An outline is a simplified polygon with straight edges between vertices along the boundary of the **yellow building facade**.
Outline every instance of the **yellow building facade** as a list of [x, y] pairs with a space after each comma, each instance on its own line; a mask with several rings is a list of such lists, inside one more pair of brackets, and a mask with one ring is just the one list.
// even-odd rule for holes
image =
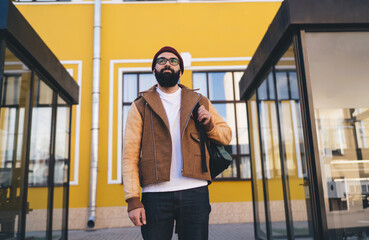
[[[212, 204], [211, 223], [253, 222], [251, 178], [247, 173], [249, 165], [243, 165], [243, 159], [241, 143], [248, 147], [248, 135], [246, 117], [246, 106], [237, 101], [238, 89], [238, 81], [249, 62], [282, 1], [236, 1], [136, 2], [112, 1], [102, 1], [101, 16], [101, 55], [99, 127], [98, 170], [96, 228], [107, 228], [132, 226], [126, 211], [120, 165], [124, 126], [124, 117], [129, 101], [124, 101], [128, 93], [135, 95], [139, 87], [132, 88], [124, 82], [133, 77], [140, 83], [139, 77], [146, 78], [151, 71], [152, 56], [163, 46], [172, 46], [180, 52], [185, 60], [185, 71], [180, 82], [190, 88], [199, 86], [196, 80], [206, 76], [209, 80], [213, 74], [222, 73], [224, 88], [233, 83], [233, 101], [218, 101], [219, 104], [234, 104], [234, 109], [244, 108], [244, 112], [238, 111], [246, 120], [242, 123], [231, 117], [226, 120], [232, 123], [237, 133], [232, 140], [232, 145], [239, 150], [233, 152], [239, 157], [235, 166], [225, 175], [210, 185], [210, 199]], [[88, 216], [91, 143], [92, 97], [94, 23], [94, 3], [90, 1], [72, 1], [70, 2], [16, 2], [16, 6], [70, 73], [80, 86], [80, 104], [73, 107], [72, 126], [69, 213], [69, 229], [85, 229]], [[35, 187], [31, 196], [37, 198], [39, 189]], [[229, 73], [233, 76], [230, 82], [225, 81]], [[230, 109], [228, 105], [223, 108], [226, 113]], [[245, 152], [244, 157], [250, 157]]]

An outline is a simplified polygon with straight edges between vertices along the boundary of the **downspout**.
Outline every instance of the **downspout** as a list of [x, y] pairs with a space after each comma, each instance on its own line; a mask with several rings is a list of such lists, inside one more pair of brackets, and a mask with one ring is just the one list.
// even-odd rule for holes
[[96, 202], [97, 184], [98, 162], [98, 154], [99, 126], [99, 108], [100, 86], [100, 52], [101, 30], [101, 0], [95, 0], [94, 7], [94, 40], [93, 73], [93, 80], [92, 103], [92, 116], [91, 139], [91, 147], [90, 170], [90, 180], [89, 203], [89, 216], [87, 224], [88, 228], [94, 228], [95, 224], [96, 212]]

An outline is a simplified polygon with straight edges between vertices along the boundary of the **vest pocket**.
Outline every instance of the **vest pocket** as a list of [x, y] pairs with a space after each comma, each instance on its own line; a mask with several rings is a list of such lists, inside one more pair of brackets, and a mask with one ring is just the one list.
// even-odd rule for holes
[[141, 181], [141, 185], [144, 186], [148, 184], [151, 184], [156, 182], [157, 178], [157, 167], [155, 163], [155, 159], [147, 159], [143, 161], [140, 161], [139, 166], [141, 176], [140, 177]]
[[200, 143], [200, 134], [195, 132], [191, 132], [190, 135], [193, 140], [199, 143]]

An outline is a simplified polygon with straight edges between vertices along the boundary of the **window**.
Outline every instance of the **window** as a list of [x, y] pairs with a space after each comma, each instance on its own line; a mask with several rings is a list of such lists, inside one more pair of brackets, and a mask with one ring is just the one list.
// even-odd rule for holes
[[232, 139], [230, 145], [226, 146], [227, 151], [232, 155], [234, 159], [233, 163], [230, 167], [217, 177], [221, 179], [251, 179], [248, 130], [246, 114], [246, 106], [244, 101], [240, 101], [239, 90], [239, 86], [238, 84], [243, 72], [193, 72], [193, 89], [199, 89], [198, 92], [207, 97], [208, 97], [218, 112], [232, 129]]
[[[243, 73], [241, 72], [195, 72], [193, 75], [193, 89], [199, 89], [198, 92], [209, 98], [220, 115], [222, 116], [232, 129], [232, 140], [230, 145], [225, 147], [235, 160], [231, 166], [217, 177], [223, 179], [251, 179], [250, 164], [249, 143], [246, 114], [246, 106], [244, 102], [240, 101], [238, 83]], [[123, 124], [122, 131], [124, 131], [127, 116], [130, 106], [137, 96], [137, 93], [148, 89], [156, 83], [155, 76], [151, 73], [129, 73], [123, 74], [122, 104], [123, 112]]]
[[123, 124], [122, 131], [124, 131], [125, 127], [126, 119], [129, 109], [132, 103], [137, 97], [139, 92], [147, 90], [155, 84], [156, 84], [156, 80], [153, 74], [154, 73], [148, 72], [150, 73], [129, 73], [123, 74]]

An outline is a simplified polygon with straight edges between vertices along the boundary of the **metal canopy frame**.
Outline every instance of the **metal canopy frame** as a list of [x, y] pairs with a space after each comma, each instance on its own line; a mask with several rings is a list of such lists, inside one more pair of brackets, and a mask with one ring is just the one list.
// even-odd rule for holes
[[[24, 130], [25, 136], [22, 140], [22, 155], [21, 159], [23, 168], [21, 170], [21, 178], [19, 182], [22, 183], [20, 190], [20, 199], [22, 211], [19, 214], [17, 239], [24, 239], [26, 234], [26, 215], [27, 203], [29, 162], [32, 119], [32, 111], [34, 100], [36, 77], [37, 75], [53, 90], [52, 103], [52, 107], [50, 143], [49, 149], [50, 155], [49, 172], [47, 183], [48, 192], [47, 203], [47, 223], [45, 231], [46, 239], [52, 239], [53, 213], [54, 188], [55, 148], [56, 125], [58, 101], [58, 96], [62, 97], [67, 104], [70, 116], [68, 121], [69, 131], [71, 130], [72, 116], [72, 104], [79, 104], [79, 87], [76, 82], [32, 27], [13, 4], [11, 0], [0, 0], [0, 80], [3, 79], [5, 48], [7, 48], [21, 61], [26, 64], [31, 73], [30, 80], [30, 86], [26, 96], [26, 104], [24, 118], [27, 123]], [[62, 183], [63, 191], [63, 205], [61, 233], [61, 239], [68, 239], [68, 211], [69, 203], [70, 157], [71, 135], [69, 133], [68, 152], [68, 165], [67, 182]], [[2, 91], [3, 84], [0, 84], [0, 99], [2, 96]]]
[[10, 0], [0, 0], [0, 38], [14, 46], [13, 50], [18, 52], [23, 61], [27, 62], [41, 73], [50, 86], [65, 96], [67, 101], [72, 104], [78, 104], [79, 87], [75, 80], [70, 75], [54, 54], [22, 15]]
[[281, 53], [280, 48], [283, 46], [287, 39], [291, 39], [294, 33], [296, 33], [300, 30], [317, 31], [317, 30], [334, 31], [340, 29], [360, 30], [361, 29], [369, 28], [369, 1], [365, 0], [285, 0], [274, 18], [243, 75], [240, 82], [240, 93], [241, 99], [247, 99], [250, 95], [253, 89], [259, 84], [263, 77], [263, 73], [275, 63]]
[[[307, 169], [309, 177], [309, 189], [311, 200], [311, 211], [314, 228], [314, 237], [317, 239], [328, 239], [328, 230], [325, 211], [321, 178], [321, 170], [319, 164], [319, 158], [316, 132], [311, 129], [315, 129], [314, 114], [310, 82], [306, 75], [306, 70], [307, 64], [304, 39], [305, 32], [317, 31], [322, 32], [345, 31], [358, 31], [369, 30], [369, 1], [365, 0], [285, 0], [281, 6], [258, 47], [244, 74], [239, 83], [241, 99], [248, 100], [255, 92], [257, 88], [266, 77], [270, 69], [275, 65], [286, 50], [286, 46], [292, 43], [294, 45], [297, 77], [298, 80], [302, 119], [306, 158], [307, 158]], [[293, 235], [287, 238], [292, 239]]]

